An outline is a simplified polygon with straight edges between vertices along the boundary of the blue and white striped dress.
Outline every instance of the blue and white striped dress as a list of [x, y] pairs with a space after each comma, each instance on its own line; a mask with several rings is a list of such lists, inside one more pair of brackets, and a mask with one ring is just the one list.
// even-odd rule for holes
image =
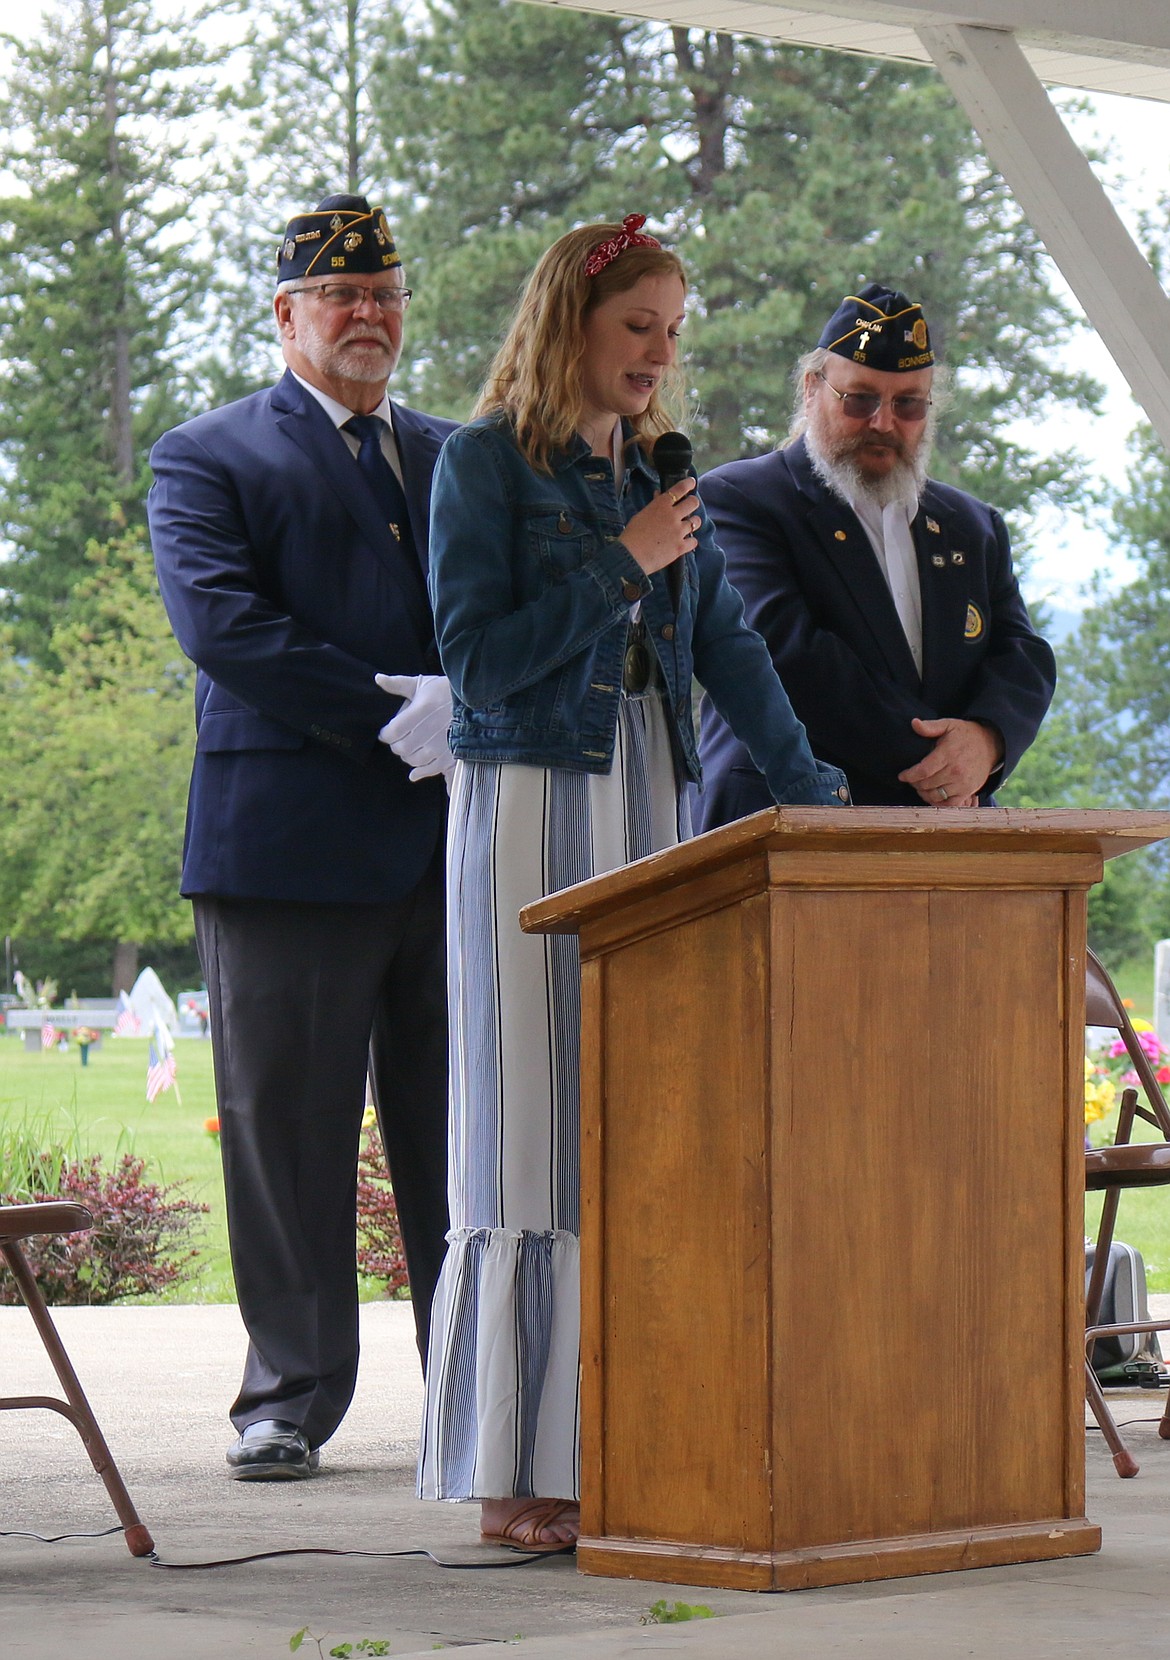
[[522, 934], [516, 919], [521, 906], [541, 896], [674, 844], [690, 833], [685, 796], [679, 800], [661, 694], [622, 697], [613, 770], [609, 775], [478, 762], [457, 764], [449, 818], [448, 874], [451, 1053], [451, 1232], [433, 1309], [418, 1483], [419, 1497], [454, 1500], [531, 1496], [573, 1499], [579, 1496], [579, 1092], [580, 980], [576, 938]]

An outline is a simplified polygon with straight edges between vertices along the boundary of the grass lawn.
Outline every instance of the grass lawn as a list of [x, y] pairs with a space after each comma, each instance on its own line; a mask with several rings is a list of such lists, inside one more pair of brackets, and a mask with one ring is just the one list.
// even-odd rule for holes
[[[0, 1036], [0, 1125], [23, 1119], [47, 1120], [78, 1150], [100, 1154], [108, 1163], [127, 1150], [146, 1159], [153, 1180], [185, 1183], [188, 1196], [209, 1204], [197, 1276], [160, 1299], [178, 1302], [215, 1302], [235, 1300], [227, 1244], [221, 1168], [217, 1140], [203, 1129], [204, 1121], [216, 1114], [210, 1042], [193, 1039], [177, 1043], [179, 1101], [173, 1088], [148, 1105], [145, 1099], [147, 1039], [106, 1038], [83, 1069], [75, 1044], [66, 1052], [26, 1052], [19, 1036], [6, 1033]], [[1117, 1236], [1143, 1253], [1150, 1289], [1170, 1292], [1170, 1190], [1156, 1188], [1123, 1194]], [[1120, 992], [1132, 1001], [1135, 1015], [1151, 1018], [1153, 978], [1151, 957], [1145, 956], [1110, 968]], [[1086, 1206], [1086, 1232], [1095, 1235], [1101, 1199], [1095, 1195]], [[385, 1294], [379, 1282], [361, 1279], [363, 1301]], [[1138, 1133], [1154, 1134], [1143, 1124]]]
[[[90, 1049], [88, 1065], [82, 1068], [76, 1044], [66, 1051], [28, 1052], [17, 1034], [0, 1033], [0, 1127], [23, 1120], [46, 1126], [74, 1151], [99, 1154], [108, 1165], [128, 1151], [146, 1160], [149, 1179], [165, 1184], [183, 1182], [185, 1195], [210, 1206], [200, 1238], [193, 1238], [201, 1253], [194, 1277], [149, 1301], [178, 1303], [236, 1301], [228, 1248], [221, 1162], [217, 1138], [204, 1130], [204, 1122], [216, 1115], [211, 1042], [197, 1039], [176, 1042], [177, 1085], [148, 1104], [145, 1097], [148, 1039], [105, 1037], [100, 1047]], [[363, 1302], [385, 1297], [384, 1283], [359, 1274], [359, 1296]]]
[[67, 1051], [27, 1052], [16, 1033], [0, 1036], [0, 1125], [27, 1120], [42, 1123], [79, 1154], [97, 1153], [108, 1164], [127, 1151], [146, 1159], [150, 1179], [166, 1184], [183, 1181], [185, 1194], [210, 1206], [200, 1244], [198, 1275], [158, 1300], [182, 1302], [235, 1301], [228, 1252], [218, 1140], [204, 1130], [204, 1121], [216, 1115], [210, 1042], [194, 1039], [176, 1043], [177, 1085], [148, 1104], [145, 1097], [148, 1039], [105, 1037], [100, 1047], [90, 1049], [88, 1065], [82, 1068], [78, 1046], [71, 1044]]
[[1131, 1015], [1153, 1021], [1153, 994], [1154, 990], [1153, 951], [1114, 967], [1110, 962], [1105, 964], [1121, 996], [1132, 1003]]

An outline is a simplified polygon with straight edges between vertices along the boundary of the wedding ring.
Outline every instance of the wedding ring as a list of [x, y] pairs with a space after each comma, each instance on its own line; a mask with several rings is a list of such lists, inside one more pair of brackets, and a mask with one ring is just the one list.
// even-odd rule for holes
[[944, 802], [949, 799], [948, 791], [945, 788], [941, 786], [937, 788], [937, 793]]

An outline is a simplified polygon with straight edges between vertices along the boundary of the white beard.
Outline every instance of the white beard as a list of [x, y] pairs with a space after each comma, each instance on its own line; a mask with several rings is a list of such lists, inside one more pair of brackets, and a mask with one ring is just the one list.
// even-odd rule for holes
[[816, 475], [825, 486], [847, 503], [862, 498], [880, 507], [900, 501], [912, 506], [917, 503], [925, 486], [933, 435], [933, 422], [929, 421], [911, 458], [907, 460], [899, 457], [888, 473], [878, 477], [866, 473], [852, 454], [832, 458], [822, 443], [819, 421], [814, 410], [809, 415], [804, 435], [807, 449]]
[[384, 344], [359, 344], [353, 341], [328, 341], [317, 326], [309, 310], [305, 308], [298, 318], [298, 343], [303, 354], [318, 372], [329, 376], [364, 384], [386, 382], [397, 364], [397, 355], [387, 334]]

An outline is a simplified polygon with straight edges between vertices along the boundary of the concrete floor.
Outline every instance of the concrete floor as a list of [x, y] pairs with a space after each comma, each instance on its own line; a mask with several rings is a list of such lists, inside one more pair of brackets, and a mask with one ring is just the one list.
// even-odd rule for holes
[[[1154, 1431], [1163, 1396], [1136, 1391], [1115, 1402], [1118, 1418], [1148, 1420], [1126, 1434], [1143, 1470], [1135, 1481], [1119, 1481], [1095, 1431], [1088, 1435], [1089, 1515], [1105, 1529], [1101, 1554], [1052, 1564], [981, 1570], [782, 1595], [724, 1592], [582, 1577], [568, 1556], [485, 1571], [450, 1571], [422, 1558], [304, 1556], [203, 1572], [169, 1572], [130, 1558], [120, 1535], [50, 1544], [0, 1537], [0, 1657], [4, 1660], [226, 1660], [287, 1655], [292, 1635], [307, 1624], [326, 1653], [338, 1643], [381, 1638], [391, 1655], [420, 1657], [448, 1647], [485, 1655], [511, 1644], [530, 1660], [677, 1655], [693, 1660], [798, 1660], [845, 1655], [863, 1660], [949, 1660], [957, 1656], [1074, 1660], [1166, 1653], [1170, 1572], [1170, 1447]], [[59, 1310], [57, 1324], [163, 1561], [179, 1563], [301, 1545], [384, 1551], [425, 1546], [446, 1561], [483, 1562], [474, 1508], [418, 1503], [411, 1488], [421, 1392], [409, 1306], [379, 1303], [363, 1309], [363, 1369], [353, 1409], [323, 1455], [321, 1476], [298, 1484], [239, 1484], [225, 1480], [226, 1410], [239, 1374], [244, 1338], [233, 1306]], [[115, 1521], [72, 1427], [53, 1413], [0, 1413], [1, 1531], [45, 1534], [102, 1529]], [[58, 1393], [25, 1310], [0, 1309], [0, 1384], [6, 1393]], [[641, 1624], [657, 1599], [707, 1605], [717, 1618], [669, 1625]]]

